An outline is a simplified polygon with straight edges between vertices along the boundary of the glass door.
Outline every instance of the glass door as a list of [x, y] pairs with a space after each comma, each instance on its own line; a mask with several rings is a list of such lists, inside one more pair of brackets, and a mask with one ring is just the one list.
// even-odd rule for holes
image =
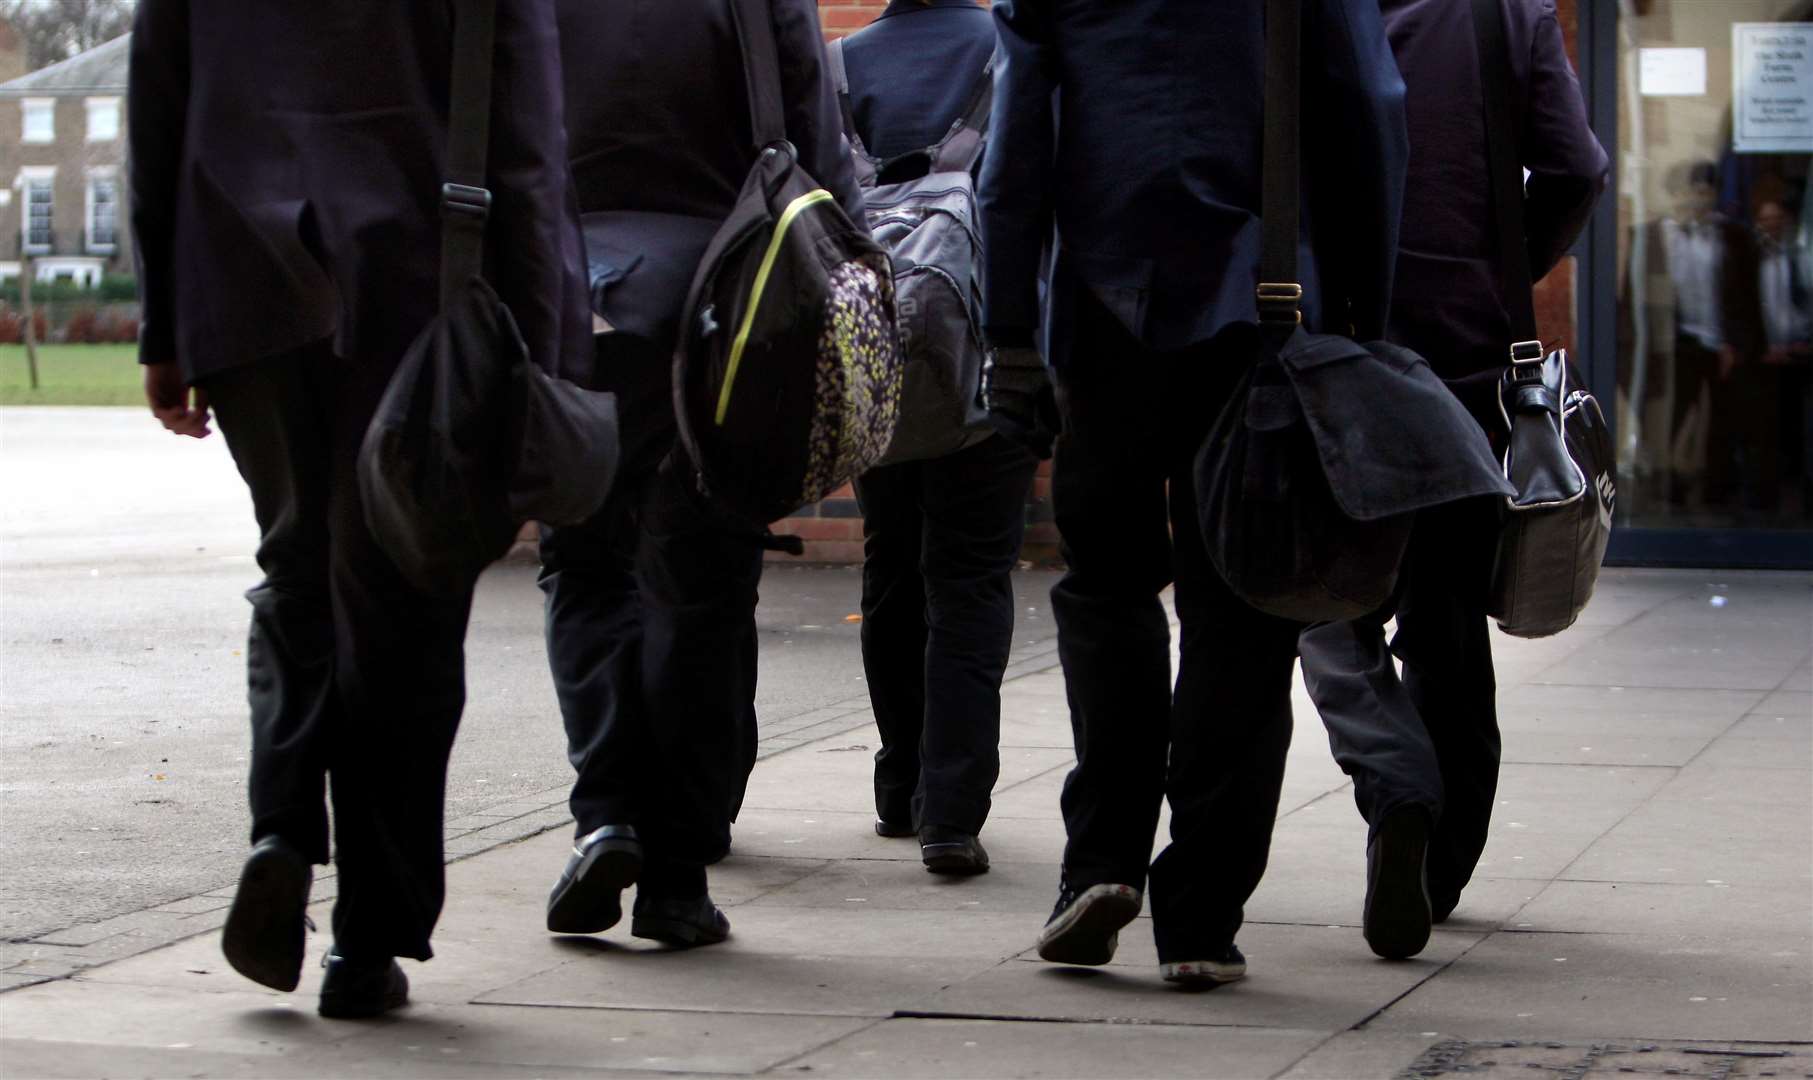
[[1624, 533], [1615, 552], [1631, 560], [1737, 565], [1813, 565], [1813, 209], [1807, 205], [1809, 164], [1813, 157], [1813, 0], [1617, 0], [1615, 20], [1602, 14], [1587, 30], [1594, 62], [1615, 65], [1615, 89], [1599, 71], [1595, 109], [1603, 138], [1616, 127], [1616, 187], [1588, 254], [1602, 300], [1590, 320], [1601, 325], [1593, 340], [1614, 347], [1599, 363], [1596, 384], [1611, 392], [1618, 443], [1618, 523]]

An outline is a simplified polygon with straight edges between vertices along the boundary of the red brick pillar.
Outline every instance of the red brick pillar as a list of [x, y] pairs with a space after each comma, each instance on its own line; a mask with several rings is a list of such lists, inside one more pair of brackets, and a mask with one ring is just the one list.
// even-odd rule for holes
[[822, 26], [828, 38], [841, 37], [864, 27], [886, 7], [887, 0], [820, 0], [820, 10]]

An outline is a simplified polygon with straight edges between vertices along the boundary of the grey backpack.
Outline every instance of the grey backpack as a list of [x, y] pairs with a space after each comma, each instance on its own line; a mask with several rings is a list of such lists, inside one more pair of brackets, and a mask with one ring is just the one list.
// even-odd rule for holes
[[941, 457], [982, 441], [992, 432], [981, 398], [981, 376], [985, 353], [981, 330], [980, 240], [973, 171], [982, 154], [992, 98], [993, 59], [984, 70], [970, 105], [937, 145], [884, 162], [870, 155], [856, 130], [841, 39], [828, 45], [828, 57], [859, 182], [866, 192], [866, 218], [875, 238], [892, 258], [899, 331], [906, 360], [898, 424], [880, 465]]

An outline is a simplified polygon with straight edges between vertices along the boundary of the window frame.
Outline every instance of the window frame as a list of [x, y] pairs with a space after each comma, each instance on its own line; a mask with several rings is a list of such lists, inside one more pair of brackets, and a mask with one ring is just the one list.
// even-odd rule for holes
[[[86, 143], [117, 141], [123, 135], [122, 115], [123, 99], [118, 95], [89, 97], [85, 99], [86, 121]], [[111, 134], [96, 135], [95, 115], [103, 109], [111, 113]]]
[[[87, 254], [108, 255], [116, 254], [119, 249], [121, 185], [117, 166], [101, 166], [88, 169], [85, 186], [84, 247]], [[99, 204], [96, 195], [97, 185], [102, 181], [112, 186], [111, 200], [113, 217], [112, 226], [112, 240], [105, 242], [97, 242], [95, 210]]]
[[[53, 254], [55, 243], [56, 166], [26, 166], [21, 169], [15, 185], [21, 192], [20, 211], [20, 251], [27, 255]], [[33, 187], [40, 182], [48, 194], [45, 232], [48, 238], [42, 243], [32, 243], [32, 231]]]
[[[48, 145], [56, 142], [56, 99], [44, 97], [28, 97], [21, 99], [21, 143], [28, 145]], [[32, 117], [40, 111], [47, 119], [47, 127], [41, 135], [35, 137], [32, 128]]]

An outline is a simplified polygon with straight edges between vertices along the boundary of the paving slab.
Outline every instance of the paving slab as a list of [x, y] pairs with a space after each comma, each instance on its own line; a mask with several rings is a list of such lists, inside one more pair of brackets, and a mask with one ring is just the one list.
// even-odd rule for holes
[[430, 1075], [447, 1080], [535, 1080], [574, 1077], [635, 1080], [639, 1077], [671, 1078], [671, 1074], [599, 1069], [571, 1069], [462, 1062], [423, 1048], [422, 1052], [396, 1057], [341, 1053], [333, 1048], [306, 1047], [307, 1053], [247, 1054], [182, 1048], [119, 1047], [0, 1038], [0, 1077], [40, 1080], [106, 1077], [116, 1080], [159, 1080], [179, 1076], [196, 1080], [318, 1080], [326, 1076], [356, 1080], [399, 1080]]
[[1371, 1028], [1402, 1033], [1434, 1031], [1447, 1038], [1662, 1039], [1776, 1040], [1806, 1037], [1813, 1012], [1813, 968], [1806, 948], [1787, 945], [1781, 937], [1691, 936], [1676, 934], [1513, 933], [1494, 934], [1369, 1024]]
[[405, 1009], [390, 1022], [370, 1028], [356, 1040], [342, 1044], [347, 1053], [384, 1055], [398, 1061], [430, 1055], [473, 1065], [525, 1068], [622, 1069], [661, 1073], [746, 1074], [760, 1072], [793, 1059], [871, 1024], [868, 1019], [738, 1012], [733, 1009], [668, 1011], [650, 1009], [538, 1008], [430, 1005]]
[[1205, 993], [1188, 990], [1161, 981], [1148, 920], [1142, 919], [1121, 932], [1121, 946], [1110, 966], [1078, 969], [1023, 958], [994, 968], [935, 993], [922, 1008], [936, 1014], [1075, 1021], [1131, 1020], [1182, 1025], [1292, 1027], [1336, 1031], [1358, 1024], [1463, 954], [1479, 940], [1478, 935], [1437, 931], [1423, 956], [1398, 964], [1374, 958], [1356, 930], [1247, 924], [1238, 937], [1249, 963], [1249, 978]]
[[1578, 880], [1672, 884], [1700, 884], [1716, 882], [1738, 888], [1761, 884], [1798, 888], [1803, 900], [1813, 894], [1813, 816], [1806, 798], [1777, 809], [1740, 804], [1653, 800], [1638, 808], [1599, 839], [1566, 870], [1566, 877]]
[[1735, 884], [1717, 879], [1688, 884], [1659, 884], [1561, 880], [1549, 883], [1518, 915], [1519, 922], [1537, 931], [1557, 931], [1593, 935], [1659, 935], [1684, 926], [1715, 926], [1737, 935], [1755, 937], [1777, 934], [1791, 948], [1797, 941], [1804, 948], [1813, 948], [1813, 924], [1806, 920], [1808, 884]]
[[1432, 1034], [1401, 1034], [1360, 1028], [1341, 1032], [1326, 1040], [1284, 1072], [1278, 1075], [1278, 1080], [1395, 1080], [1405, 1074], [1406, 1065], [1419, 1059], [1440, 1038]]
[[1290, 1066], [1326, 1037], [1321, 1032], [1277, 1029], [1184, 1027], [1155, 1024], [1063, 1024], [906, 1018], [885, 1021], [800, 1059], [793, 1067], [816, 1075], [927, 1078], [972, 1077], [1098, 1077], [1137, 1074], [1142, 1077], [1267, 1077]]
[[957, 984], [998, 964], [993, 957], [851, 957], [744, 950], [736, 939], [698, 953], [594, 939], [590, 955], [477, 997], [474, 1003], [592, 1009], [645, 1009], [710, 1012], [731, 1011], [801, 1016], [886, 1017], [901, 1009], [919, 1008], [942, 988]]

